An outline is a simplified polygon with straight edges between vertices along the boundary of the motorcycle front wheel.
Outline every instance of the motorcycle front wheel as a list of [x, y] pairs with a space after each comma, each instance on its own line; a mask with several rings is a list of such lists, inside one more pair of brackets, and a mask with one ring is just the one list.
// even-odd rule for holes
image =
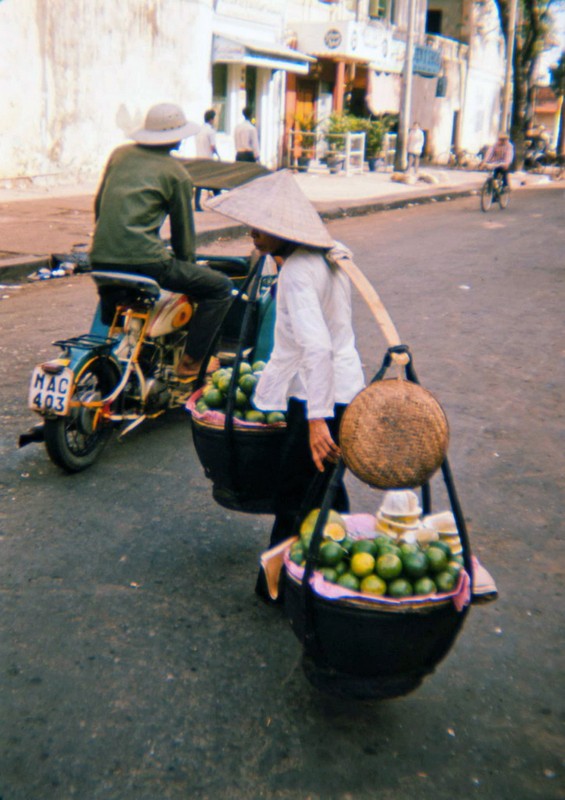
[[[82, 406], [72, 408], [68, 416], [51, 419], [46, 419], [44, 431], [46, 449], [51, 460], [58, 466], [71, 474], [81, 471], [92, 465], [98, 457], [111, 436], [112, 427], [106, 423], [96, 421], [96, 411]], [[115, 370], [106, 359], [98, 357], [88, 363], [77, 377], [72, 397], [73, 401], [94, 402], [109, 394], [116, 385], [118, 378]]]

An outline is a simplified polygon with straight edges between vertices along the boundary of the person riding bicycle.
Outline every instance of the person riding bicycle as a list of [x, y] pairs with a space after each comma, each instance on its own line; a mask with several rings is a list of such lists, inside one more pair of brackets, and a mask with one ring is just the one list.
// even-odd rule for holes
[[[143, 127], [131, 134], [134, 143], [118, 146], [111, 155], [104, 171], [95, 199], [95, 229], [90, 258], [93, 269], [144, 275], [154, 279], [164, 289], [186, 295], [197, 304], [190, 326], [184, 357], [178, 368], [178, 377], [185, 380], [197, 376], [211, 339], [225, 315], [231, 298], [232, 282], [225, 274], [195, 264], [195, 236], [192, 202], [193, 187], [185, 166], [170, 154], [178, 148], [182, 140], [197, 133], [199, 126], [188, 121], [179, 105], [161, 102], [148, 110]], [[170, 227], [170, 249], [160, 235], [160, 230], [168, 216]], [[215, 366], [213, 358], [210, 368]]]
[[514, 148], [510, 140], [508, 133], [500, 133], [497, 142], [488, 149], [480, 167], [486, 166], [493, 169], [493, 178], [496, 179], [500, 176], [502, 180], [503, 189], [509, 191], [508, 176], [508, 172], [514, 158]]

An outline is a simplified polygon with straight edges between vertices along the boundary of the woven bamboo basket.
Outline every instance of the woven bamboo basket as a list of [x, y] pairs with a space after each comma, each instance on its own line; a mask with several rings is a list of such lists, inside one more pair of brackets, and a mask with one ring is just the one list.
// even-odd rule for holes
[[422, 486], [440, 467], [447, 453], [449, 434], [447, 418], [441, 406], [431, 393], [418, 384], [402, 379], [387, 379], [376, 381], [360, 392], [344, 412], [340, 428], [340, 444], [344, 461], [353, 474], [368, 485], [384, 490], [408, 488]]

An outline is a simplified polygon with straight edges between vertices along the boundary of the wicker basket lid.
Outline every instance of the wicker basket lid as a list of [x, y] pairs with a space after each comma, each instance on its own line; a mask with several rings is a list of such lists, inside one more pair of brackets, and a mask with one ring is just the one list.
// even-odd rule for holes
[[421, 486], [438, 470], [446, 456], [449, 437], [449, 429], [444, 411], [430, 392], [416, 383], [400, 379], [388, 379], [374, 382], [356, 396], [344, 413], [340, 427], [340, 445], [345, 464], [359, 479], [373, 487], [381, 489], [401, 489]]

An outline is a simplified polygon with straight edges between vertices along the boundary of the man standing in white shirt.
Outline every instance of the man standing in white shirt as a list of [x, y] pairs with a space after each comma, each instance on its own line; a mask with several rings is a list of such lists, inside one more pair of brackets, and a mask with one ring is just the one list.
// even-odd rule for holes
[[416, 174], [418, 171], [421, 154], [423, 153], [425, 138], [423, 130], [419, 126], [418, 122], [414, 122], [409, 132], [407, 143], [408, 167], [408, 171], [412, 170]]
[[254, 163], [259, 161], [260, 154], [257, 130], [251, 121], [252, 117], [252, 113], [251, 108], [246, 107], [241, 111], [244, 118], [242, 122], [236, 126], [234, 133], [235, 146], [236, 150], [236, 161], [250, 162]]
[[[196, 153], [198, 158], [212, 159], [215, 155], [219, 160], [219, 154], [216, 145], [216, 131], [214, 125], [216, 113], [212, 108], [205, 112], [204, 119], [204, 124], [196, 136]], [[201, 204], [201, 199], [202, 187], [195, 188], [195, 210], [199, 212], [203, 211]], [[213, 190], [214, 195], [220, 194], [220, 190]]]

